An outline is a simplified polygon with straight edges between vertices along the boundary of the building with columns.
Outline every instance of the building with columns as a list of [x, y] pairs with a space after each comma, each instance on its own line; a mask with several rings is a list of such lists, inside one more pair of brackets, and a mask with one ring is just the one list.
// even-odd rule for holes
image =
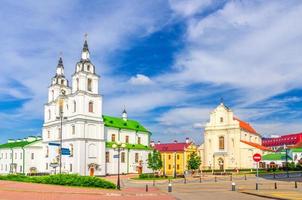
[[253, 160], [252, 156], [256, 153], [264, 154], [266, 152], [271, 150], [266, 147], [262, 146], [262, 142], [261, 135], [248, 123], [234, 116], [233, 111], [222, 103], [210, 113], [210, 121], [206, 124], [204, 132], [204, 143], [199, 148], [200, 153], [202, 160], [202, 169], [209, 169], [221, 170], [230, 169], [241, 169], [256, 168], [256, 164]]

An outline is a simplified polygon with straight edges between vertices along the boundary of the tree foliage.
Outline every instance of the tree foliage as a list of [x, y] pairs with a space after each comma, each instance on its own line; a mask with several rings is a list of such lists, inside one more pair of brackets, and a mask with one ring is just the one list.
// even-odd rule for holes
[[162, 168], [162, 162], [160, 152], [159, 152], [155, 150], [154, 149], [152, 153], [149, 153], [148, 158], [148, 168], [153, 169], [151, 170], [156, 171]]
[[199, 169], [199, 168], [201, 164], [201, 160], [200, 156], [198, 156], [196, 152], [192, 152], [194, 153], [191, 153], [188, 162], [187, 160], [187, 165], [189, 170], [194, 170]]

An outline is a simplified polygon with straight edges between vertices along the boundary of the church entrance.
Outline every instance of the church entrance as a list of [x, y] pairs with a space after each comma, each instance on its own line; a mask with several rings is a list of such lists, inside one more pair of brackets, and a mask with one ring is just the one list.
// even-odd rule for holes
[[94, 169], [94, 167], [90, 167], [90, 176], [94, 176], [95, 167]]
[[221, 158], [218, 159], [219, 168], [222, 172], [224, 169], [224, 160]]

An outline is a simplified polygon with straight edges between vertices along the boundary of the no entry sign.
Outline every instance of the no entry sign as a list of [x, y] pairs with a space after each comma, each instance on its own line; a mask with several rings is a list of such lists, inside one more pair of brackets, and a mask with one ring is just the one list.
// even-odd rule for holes
[[262, 158], [260, 154], [258, 153], [257, 153], [253, 155], [253, 159], [256, 163], [257, 162], [261, 161], [261, 157]]

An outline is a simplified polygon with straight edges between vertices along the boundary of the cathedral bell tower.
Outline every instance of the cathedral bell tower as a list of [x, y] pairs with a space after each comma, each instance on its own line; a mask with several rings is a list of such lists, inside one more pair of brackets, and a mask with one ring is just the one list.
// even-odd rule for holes
[[68, 84], [69, 84], [67, 79], [65, 78], [64, 71], [64, 67], [62, 57], [60, 57], [57, 65], [56, 72], [55, 76], [53, 77], [51, 81], [51, 85], [49, 86], [48, 101], [49, 102], [55, 101], [56, 99], [61, 93], [63, 91], [66, 93], [68, 93], [69, 88]]
[[98, 89], [99, 76], [97, 75], [95, 71], [95, 67], [92, 63], [90, 59], [90, 54], [88, 46], [87, 37], [85, 34], [85, 38], [80, 60], [76, 65], [75, 73], [73, 74], [72, 79], [72, 93], [75, 93], [80, 91], [82, 92], [86, 92], [92, 94], [99, 94]]

